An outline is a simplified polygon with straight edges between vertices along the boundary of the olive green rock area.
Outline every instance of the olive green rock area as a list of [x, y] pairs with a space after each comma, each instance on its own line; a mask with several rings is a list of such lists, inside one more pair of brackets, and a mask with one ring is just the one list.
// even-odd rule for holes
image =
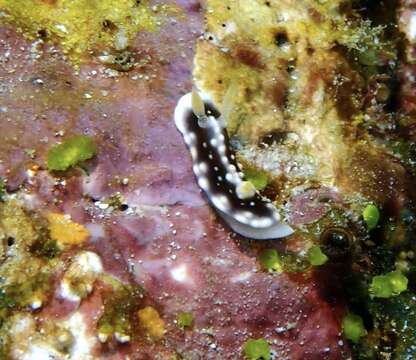
[[157, 31], [166, 13], [174, 14], [180, 11], [172, 6], [150, 6], [148, 1], [124, 0], [113, 1], [109, 0], [98, 1], [82, 0], [15, 0], [0, 0], [1, 20], [18, 27], [25, 36], [32, 39], [39, 39], [58, 44], [77, 66], [92, 55], [98, 56], [101, 61], [105, 63], [117, 61], [116, 57], [122, 51], [127, 49], [137, 32], [142, 31]]

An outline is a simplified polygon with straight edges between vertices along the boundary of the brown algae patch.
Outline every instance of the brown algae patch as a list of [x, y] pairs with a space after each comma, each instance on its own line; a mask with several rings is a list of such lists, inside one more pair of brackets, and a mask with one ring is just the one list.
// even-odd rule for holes
[[54, 1], [36, 0], [0, 0], [0, 11], [6, 22], [18, 27], [27, 37], [51, 40], [60, 44], [64, 51], [75, 64], [79, 64], [90, 54], [96, 54], [114, 49], [119, 51], [126, 48], [137, 32], [142, 31], [156, 31], [161, 23], [160, 16], [168, 10], [165, 6], [154, 6], [150, 7], [147, 1], [125, 0], [58, 0]]

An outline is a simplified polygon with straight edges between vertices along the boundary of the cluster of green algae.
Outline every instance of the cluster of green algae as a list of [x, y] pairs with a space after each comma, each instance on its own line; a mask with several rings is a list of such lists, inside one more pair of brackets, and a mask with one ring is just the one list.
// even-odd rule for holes
[[[348, 334], [349, 327], [344, 325], [344, 334], [353, 343], [352, 347], [354, 358], [370, 360], [388, 356], [394, 359], [413, 359], [416, 355], [416, 286], [415, 279], [416, 264], [414, 256], [416, 237], [416, 209], [410, 200], [397, 216], [391, 216], [387, 204], [382, 204], [382, 210], [372, 204], [361, 207], [362, 221], [367, 230], [364, 243], [355, 249], [351, 262], [351, 272], [347, 275], [345, 283], [349, 297], [350, 317], [356, 320], [349, 322], [354, 330]], [[350, 60], [368, 83], [377, 78], [389, 77], [393, 73], [398, 71], [400, 40], [400, 36], [395, 30], [395, 8], [397, 2], [387, 1], [377, 8], [383, 15], [377, 19], [378, 25], [371, 26], [369, 20], [363, 21], [357, 35], [352, 38], [352, 45], [358, 38], [360, 43], [364, 42], [364, 48], [360, 51], [359, 47], [351, 47]], [[404, 125], [407, 116], [393, 110], [385, 102], [384, 96], [380, 99], [376, 93], [377, 104], [364, 110], [362, 114], [368, 123], [363, 125], [368, 131], [377, 126], [382, 129], [392, 122], [399, 133], [407, 132]], [[397, 158], [406, 170], [409, 177], [414, 176], [416, 169], [416, 154], [413, 143], [397, 135], [385, 136], [381, 141], [387, 150]], [[362, 2], [369, 13], [374, 12], [375, 1]], [[378, 86], [379, 91], [385, 87], [382, 81]], [[348, 45], [348, 39], [344, 45]]]
[[134, 324], [137, 323], [136, 313], [142, 304], [143, 296], [144, 296], [142, 288], [136, 285], [125, 285], [107, 277], [108, 278], [102, 279], [110, 282], [113, 288], [110, 294], [107, 294], [104, 300], [104, 310], [102, 315], [97, 322], [97, 332], [102, 338], [106, 340], [112, 336], [127, 336], [130, 338], [136, 334], [134, 330]]
[[[381, 353], [392, 354], [395, 359], [410, 359], [416, 355], [416, 337], [414, 331], [416, 324], [416, 292], [414, 280], [416, 265], [412, 257], [407, 259], [405, 268], [401, 267], [399, 259], [405, 249], [413, 251], [416, 225], [414, 212], [406, 208], [402, 213], [407, 213], [407, 221], [402, 218], [396, 220], [385, 217], [379, 225], [380, 215], [379, 209], [373, 204], [365, 205], [366, 199], [352, 200], [353, 212], [346, 216], [344, 209], [332, 207], [328, 215], [316, 223], [307, 226], [306, 237], [318, 242], [322, 242], [323, 229], [328, 228], [343, 232], [343, 236], [354, 236], [348, 229], [353, 221], [350, 217], [354, 212], [361, 215], [361, 224], [356, 227], [367, 229], [365, 239], [372, 244], [370, 250], [361, 247], [351, 248], [346, 251], [355, 253], [356, 260], [370, 257], [371, 265], [369, 272], [359, 273], [351, 269], [345, 280], [350, 287], [348, 291], [352, 311], [356, 310], [366, 318], [364, 325], [362, 317], [352, 312], [346, 314], [343, 323], [344, 336], [351, 341], [355, 359], [378, 359]], [[336, 42], [347, 49], [347, 55], [354, 68], [361, 74], [366, 82], [371, 81], [372, 77], [385, 71], [385, 63], [390, 60], [391, 70], [396, 69], [397, 63], [396, 41], [385, 40], [384, 25], [372, 25], [370, 20], [339, 24]], [[306, 257], [293, 254], [300, 267], [288, 267], [287, 254], [280, 254], [274, 249], [265, 249], [259, 255], [260, 264], [264, 270], [275, 273], [297, 271], [308, 271], [311, 266], [322, 266], [329, 260], [318, 245], [313, 245]], [[386, 143], [387, 150], [391, 146], [391, 152], [399, 158], [410, 174], [414, 174], [416, 169], [416, 158], [412, 143], [397, 139]], [[392, 114], [399, 122], [402, 114]], [[391, 234], [397, 228], [402, 229], [401, 233]], [[325, 250], [326, 245], [321, 244]]]
[[[293, 268], [287, 262], [287, 252], [280, 253], [275, 249], [265, 249], [260, 252], [259, 259], [262, 268], [266, 271], [276, 274], [295, 271], [302, 272], [307, 276], [313, 266], [325, 267], [327, 262], [331, 266], [344, 262], [343, 268], [349, 270], [338, 279], [344, 284], [350, 309], [343, 321], [343, 332], [345, 337], [351, 341], [355, 359], [377, 359], [381, 352], [394, 354], [394, 359], [411, 359], [416, 353], [416, 339], [414, 331], [416, 324], [416, 293], [415, 289], [416, 267], [413, 254], [416, 230], [416, 213], [406, 209], [398, 221], [384, 217], [386, 216], [377, 209], [377, 215], [373, 215], [376, 208], [372, 203], [362, 208], [361, 228], [366, 234], [363, 239], [358, 240], [353, 230], [348, 228], [352, 221], [341, 211], [332, 209], [327, 216], [316, 223], [309, 225], [308, 236], [318, 243], [310, 248], [315, 250], [305, 256], [293, 255], [302, 266]], [[405, 227], [407, 233], [397, 239], [397, 234], [391, 234], [391, 227]], [[338, 236], [338, 242], [329, 243], [324, 235], [331, 232], [333, 239]], [[364, 238], [370, 246], [360, 243]], [[332, 229], [325, 231], [321, 228]], [[341, 236], [345, 238], [339, 242]], [[367, 267], [362, 267], [363, 262]]]

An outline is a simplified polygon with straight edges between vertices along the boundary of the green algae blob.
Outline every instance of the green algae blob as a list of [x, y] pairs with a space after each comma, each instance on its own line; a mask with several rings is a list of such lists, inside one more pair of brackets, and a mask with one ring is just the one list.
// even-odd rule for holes
[[319, 246], [315, 245], [313, 246], [312, 246], [308, 252], [308, 257], [311, 264], [311, 265], [316, 266], [320, 266], [324, 264], [328, 261], [328, 257], [323, 253]]
[[375, 297], [382, 298], [387, 298], [398, 295], [407, 289], [408, 285], [408, 279], [401, 272], [396, 270], [389, 273], [385, 275], [381, 275], [373, 277], [369, 290], [370, 294]]
[[177, 324], [179, 328], [183, 329], [187, 327], [191, 327], [193, 323], [193, 317], [192, 313], [188, 312], [181, 312], [177, 314]]
[[267, 341], [263, 339], [250, 339], [244, 344], [243, 349], [244, 354], [247, 359], [254, 360], [258, 360], [262, 359], [264, 360], [268, 360], [271, 358], [270, 353], [270, 347]]
[[364, 326], [363, 321], [361, 317], [355, 314], [349, 313], [344, 318], [342, 324], [343, 332], [346, 338], [350, 340], [355, 343], [359, 341], [361, 337], [366, 336], [367, 332]]
[[66, 140], [62, 143], [51, 148], [48, 153], [47, 158], [47, 169], [53, 171], [63, 171], [83, 161], [90, 159], [95, 156], [97, 151], [96, 146], [92, 139], [86, 136], [81, 135], [77, 135]]

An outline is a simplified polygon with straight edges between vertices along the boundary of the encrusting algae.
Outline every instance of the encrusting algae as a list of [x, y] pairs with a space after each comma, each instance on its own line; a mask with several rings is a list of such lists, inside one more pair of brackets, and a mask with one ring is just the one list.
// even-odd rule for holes
[[148, 306], [138, 311], [139, 321], [141, 326], [152, 339], [157, 340], [161, 339], [164, 335], [165, 330], [164, 327], [164, 322], [161, 318], [157, 310], [152, 307]]
[[66, 55], [77, 65], [81, 63], [90, 54], [96, 55], [114, 49], [119, 51], [125, 49], [138, 31], [156, 31], [161, 21], [159, 16], [168, 9], [164, 6], [156, 7], [150, 7], [146, 1], [126, 0], [21, 0], [0, 0], [0, 13], [5, 21], [18, 27], [27, 37], [35, 39], [50, 40], [61, 45]]

